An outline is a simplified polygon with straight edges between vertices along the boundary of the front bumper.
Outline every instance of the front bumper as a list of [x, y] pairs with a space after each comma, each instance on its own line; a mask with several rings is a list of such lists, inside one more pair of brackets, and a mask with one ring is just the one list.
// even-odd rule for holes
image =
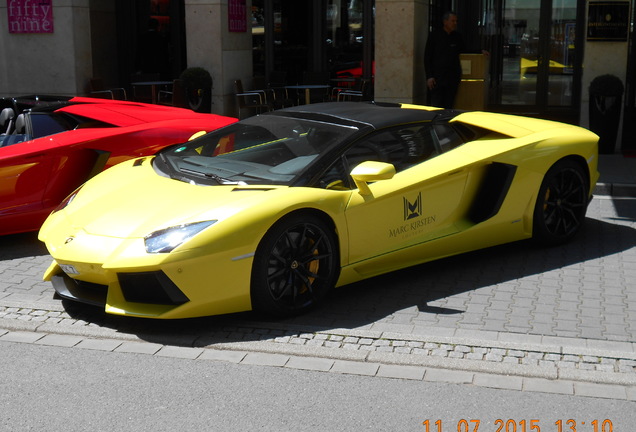
[[[178, 306], [191, 300], [162, 272], [157, 272], [123, 273], [118, 275], [119, 285], [123, 295], [127, 302], [172, 306]], [[74, 279], [63, 273], [52, 275], [51, 281], [56, 292], [61, 297], [93, 305], [105, 307], [107, 303], [108, 286]]]
[[57, 294], [63, 298], [103, 307], [106, 313], [121, 315], [154, 318], [183, 318], [232, 313], [251, 310], [250, 284], [253, 255], [243, 249], [209, 250], [193, 249], [167, 254], [146, 254], [143, 250], [143, 240], [112, 239], [81, 233], [72, 241], [56, 248], [47, 243], [54, 260], [44, 276], [44, 280], [51, 281]]

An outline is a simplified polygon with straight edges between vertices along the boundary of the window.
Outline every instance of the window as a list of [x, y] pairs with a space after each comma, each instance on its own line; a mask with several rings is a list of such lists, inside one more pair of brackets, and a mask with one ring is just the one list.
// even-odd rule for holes
[[73, 129], [77, 124], [70, 121], [70, 119], [66, 116], [53, 113], [30, 113], [32, 133], [33, 138], [39, 138], [67, 131]]
[[446, 152], [464, 143], [464, 141], [454, 128], [446, 124], [435, 124], [434, 127], [435, 134], [439, 143], [442, 152]]
[[320, 179], [319, 186], [330, 189], [351, 189], [355, 187], [354, 183], [349, 174], [359, 164], [366, 161], [377, 161], [393, 164], [398, 173], [435, 156], [441, 152], [429, 123], [424, 125], [403, 126], [382, 131], [375, 133], [360, 140], [353, 145], [343, 154], [339, 160], [330, 167]]
[[160, 171], [187, 181], [192, 180], [200, 184], [272, 184], [289, 185], [302, 176], [321, 155], [328, 152], [341, 140], [346, 140], [348, 136], [357, 132], [357, 128], [303, 119], [273, 115], [263, 115], [253, 117], [207, 134], [195, 140], [163, 150], [158, 158]]

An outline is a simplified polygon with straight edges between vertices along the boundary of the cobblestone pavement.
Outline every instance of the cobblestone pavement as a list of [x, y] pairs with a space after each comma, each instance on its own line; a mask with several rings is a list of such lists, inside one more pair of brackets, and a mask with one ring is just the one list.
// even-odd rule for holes
[[[210, 346], [235, 342], [256, 341], [310, 347], [319, 347], [367, 352], [406, 354], [442, 358], [484, 361], [495, 363], [536, 366], [606, 372], [636, 373], [636, 352], [631, 356], [624, 352], [623, 358], [601, 349], [587, 349], [586, 354], [576, 353], [572, 348], [564, 350], [560, 346], [545, 344], [530, 348], [528, 344], [500, 343], [488, 346], [465, 338], [462, 344], [456, 339], [383, 334], [371, 331], [339, 329], [322, 332], [298, 331], [285, 328], [259, 327], [257, 322], [246, 326], [225, 326], [217, 330], [192, 333], [191, 328], [187, 345], [192, 346], [201, 345]], [[72, 334], [82, 326], [97, 326], [98, 324], [85, 321], [78, 317], [74, 318], [65, 311], [53, 311], [15, 307], [0, 307], [0, 319], [13, 319], [34, 324], [31, 328], [36, 329], [42, 324], [65, 326]], [[189, 331], [184, 329], [182, 343]]]
[[304, 358], [350, 360], [359, 365], [374, 364], [427, 367], [433, 369], [545, 379], [545, 385], [534, 385], [536, 391], [553, 391], [556, 382], [583, 382], [620, 388], [618, 397], [636, 400], [636, 232], [636, 199], [598, 196], [590, 204], [585, 230], [575, 241], [562, 247], [544, 249], [522, 242], [491, 248], [414, 267], [347, 286], [331, 292], [324, 306], [303, 316], [276, 322], [265, 321], [250, 313], [168, 322], [112, 317], [92, 308], [53, 300], [51, 286], [40, 279], [51, 259], [33, 233], [4, 237], [0, 246], [0, 330], [0, 342], [26, 332], [38, 335], [63, 334], [92, 339], [138, 341], [165, 347], [185, 347], [224, 352], [265, 352]]

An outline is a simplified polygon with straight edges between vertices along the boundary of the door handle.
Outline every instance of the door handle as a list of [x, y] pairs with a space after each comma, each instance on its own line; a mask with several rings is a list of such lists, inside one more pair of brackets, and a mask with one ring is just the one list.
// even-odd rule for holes
[[39, 153], [41, 154], [34, 154], [26, 156], [25, 155], [25, 159], [30, 159], [43, 158], [47, 155], [43, 153]]

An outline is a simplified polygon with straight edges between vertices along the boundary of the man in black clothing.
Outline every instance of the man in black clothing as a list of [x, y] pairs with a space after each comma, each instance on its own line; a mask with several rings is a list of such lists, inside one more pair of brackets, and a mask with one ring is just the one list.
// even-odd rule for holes
[[424, 60], [427, 80], [427, 86], [430, 92], [430, 102], [432, 106], [444, 108], [452, 108], [461, 78], [462, 72], [459, 58], [459, 54], [464, 51], [464, 45], [461, 35], [456, 31], [457, 25], [457, 15], [453, 12], [446, 12], [443, 16], [443, 25], [441, 29], [436, 29], [430, 33], [426, 44]]

